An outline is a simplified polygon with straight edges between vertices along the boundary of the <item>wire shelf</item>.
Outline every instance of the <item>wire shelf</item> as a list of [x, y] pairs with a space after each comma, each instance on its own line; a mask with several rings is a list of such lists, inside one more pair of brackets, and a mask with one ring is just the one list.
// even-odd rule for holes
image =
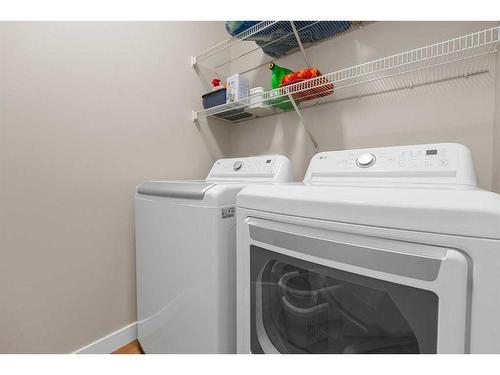
[[266, 65], [270, 62], [297, 52], [300, 48], [295, 31], [300, 38], [303, 48], [307, 48], [332, 38], [360, 28], [371, 22], [363, 21], [262, 21], [237, 35], [229, 38], [193, 58], [193, 64], [202, 65], [216, 72], [220, 72], [235, 62], [241, 63], [242, 57], [247, 61], [248, 55], [261, 50], [269, 57], [265, 62], [261, 62], [256, 66], [247, 66], [238, 73], [246, 73]]
[[[407, 51], [336, 71], [324, 75], [248, 97], [237, 102], [228, 103], [197, 112], [195, 118], [202, 118], [212, 116], [231, 121], [240, 121], [260, 116], [253, 114], [252, 108], [261, 108], [268, 112], [263, 115], [269, 115], [293, 108], [290, 104], [292, 98], [302, 106], [307, 106], [332, 101], [336, 101], [382, 93], [477, 75], [489, 72], [492, 59], [487, 57], [496, 52], [499, 40], [500, 26], [488, 29]], [[325, 94], [318, 98], [318, 92]]]

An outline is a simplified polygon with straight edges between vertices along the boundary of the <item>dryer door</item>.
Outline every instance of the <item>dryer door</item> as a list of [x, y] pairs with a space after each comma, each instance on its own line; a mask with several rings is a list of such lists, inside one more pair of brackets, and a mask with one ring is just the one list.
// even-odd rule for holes
[[409, 353], [465, 352], [468, 279], [466, 258], [457, 250], [316, 229], [252, 218], [248, 219], [250, 242], [250, 326], [251, 352], [256, 353]]

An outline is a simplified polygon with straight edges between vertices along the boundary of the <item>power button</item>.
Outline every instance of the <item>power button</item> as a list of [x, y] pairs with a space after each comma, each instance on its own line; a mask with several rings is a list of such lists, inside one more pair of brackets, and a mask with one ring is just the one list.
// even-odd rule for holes
[[236, 161], [233, 165], [233, 170], [236, 171], [240, 170], [242, 168], [243, 164], [241, 161]]

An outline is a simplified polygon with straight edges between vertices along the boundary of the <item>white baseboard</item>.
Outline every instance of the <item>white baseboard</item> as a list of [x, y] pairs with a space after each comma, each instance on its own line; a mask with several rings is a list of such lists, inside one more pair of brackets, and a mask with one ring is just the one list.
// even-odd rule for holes
[[77, 350], [72, 354], [108, 354], [121, 347], [136, 339], [137, 339], [137, 323], [136, 322], [124, 327], [96, 341]]

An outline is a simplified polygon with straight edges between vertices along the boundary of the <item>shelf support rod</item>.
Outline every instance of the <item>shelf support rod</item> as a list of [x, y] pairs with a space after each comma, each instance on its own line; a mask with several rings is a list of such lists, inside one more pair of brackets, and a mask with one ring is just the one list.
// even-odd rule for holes
[[296, 38], [297, 42], [302, 54], [307, 67], [311, 67], [311, 65], [309, 61], [305, 52], [305, 50], [302, 43], [296, 27], [294, 23], [294, 21], [290, 21], [291, 26], [294, 34]]
[[302, 126], [306, 132], [310, 139], [314, 147], [316, 153], [319, 152], [319, 146], [317, 142], [312, 134], [308, 128], [300, 111], [297, 104], [293, 98], [291, 94], [288, 94], [289, 99], [293, 106], [299, 118], [299, 122]]

